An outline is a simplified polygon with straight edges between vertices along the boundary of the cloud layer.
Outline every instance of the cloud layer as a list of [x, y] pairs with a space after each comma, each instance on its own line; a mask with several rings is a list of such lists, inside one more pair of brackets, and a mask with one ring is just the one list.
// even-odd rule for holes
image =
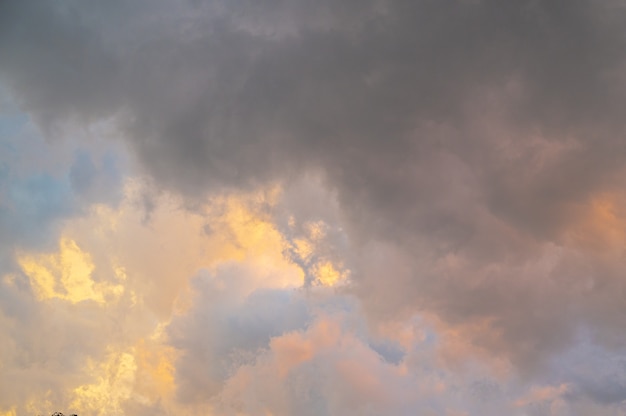
[[[0, 233], [0, 270], [4, 285], [0, 297], [0, 327], [12, 340], [0, 353], [0, 362], [10, 375], [1, 377], [0, 411], [43, 411], [57, 403], [97, 414], [102, 400], [115, 404], [118, 415], [205, 411], [217, 414], [531, 414], [544, 415], [622, 414], [626, 402], [624, 314], [626, 303], [624, 252], [626, 240], [626, 124], [622, 112], [626, 105], [626, 7], [617, 0], [542, 0], [298, 1], [181, 1], [84, 3], [3, 1], [0, 15], [0, 80], [3, 117], [0, 121]], [[49, 344], [35, 339], [37, 331], [63, 340]], [[72, 345], [68, 340], [76, 333], [93, 334]], [[80, 368], [109, 375], [94, 380]], [[51, 380], [58, 371], [69, 373], [65, 381]]]

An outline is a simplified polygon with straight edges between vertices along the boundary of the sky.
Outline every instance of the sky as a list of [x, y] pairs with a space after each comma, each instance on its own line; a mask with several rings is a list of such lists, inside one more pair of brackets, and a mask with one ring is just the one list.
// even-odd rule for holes
[[621, 0], [152, 0], [89, 2], [74, 0], [0, 1], [0, 416], [45, 415], [56, 411], [83, 416], [117, 415], [314, 416], [589, 416], [626, 415], [626, 3]]

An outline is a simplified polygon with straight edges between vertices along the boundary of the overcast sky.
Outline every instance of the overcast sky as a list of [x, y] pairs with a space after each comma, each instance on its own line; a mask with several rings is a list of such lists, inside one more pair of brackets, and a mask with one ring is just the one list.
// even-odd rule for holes
[[54, 411], [91, 415], [455, 416], [626, 416], [626, 2], [619, 0], [152, 0], [92, 2], [4, 0], [0, 6], [0, 416], [48, 414]]

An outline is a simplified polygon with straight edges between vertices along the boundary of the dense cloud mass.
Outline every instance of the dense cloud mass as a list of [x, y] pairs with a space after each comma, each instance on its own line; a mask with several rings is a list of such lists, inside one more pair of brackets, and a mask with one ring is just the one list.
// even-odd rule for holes
[[[48, 402], [97, 412], [97, 403], [115, 402], [118, 414], [150, 414], [203, 411], [217, 414], [332, 415], [407, 414], [468, 415], [552, 415], [623, 414], [626, 410], [626, 117], [626, 5], [618, 0], [493, 0], [153, 1], [88, 3], [71, 1], [5, 1], [0, 4], [0, 111], [0, 274], [7, 289], [0, 292], [0, 329], [9, 331], [13, 346], [0, 350], [0, 366], [25, 384], [36, 378]], [[63, 361], [72, 349], [63, 342], [20, 356], [16, 351], [31, 342], [32, 331], [54, 331], [55, 325], [67, 332], [95, 333], [91, 341], [79, 342], [72, 362]], [[19, 382], [8, 395], [0, 392], [0, 412], [37, 408]], [[88, 364], [126, 381], [93, 381], [77, 369]], [[71, 375], [64, 384], [43, 381], [58, 369]], [[95, 336], [102, 320], [111, 320], [107, 341]], [[83, 321], [72, 316], [72, 307], [91, 311]], [[78, 277], [76, 259], [82, 259], [88, 277]], [[53, 309], [58, 325], [45, 319]]]

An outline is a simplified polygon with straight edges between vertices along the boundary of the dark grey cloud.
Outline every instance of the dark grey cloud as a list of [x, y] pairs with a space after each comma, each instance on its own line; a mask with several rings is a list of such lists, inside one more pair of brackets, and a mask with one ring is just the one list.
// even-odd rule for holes
[[[337, 196], [350, 237], [360, 251], [352, 256], [355, 288], [373, 314], [387, 315], [409, 310], [429, 310], [454, 327], [487, 320], [499, 337], [474, 336], [473, 342], [505, 355], [524, 368], [534, 368], [550, 352], [565, 347], [581, 324], [597, 327], [601, 340], [624, 327], [618, 316], [625, 287], [619, 256], [604, 256], [600, 247], [587, 244], [593, 232], [576, 227], [588, 219], [595, 200], [608, 194], [621, 220], [620, 201], [624, 188], [626, 81], [626, 8], [618, 1], [460, 1], [402, 1], [268, 2], [171, 2], [86, 4], [79, 2], [3, 2], [0, 25], [0, 75], [22, 106], [53, 136], [67, 124], [113, 119], [144, 168], [163, 186], [192, 196], [215, 188], [248, 186], [315, 172]], [[376, 254], [383, 246], [391, 253], [387, 258]]]

